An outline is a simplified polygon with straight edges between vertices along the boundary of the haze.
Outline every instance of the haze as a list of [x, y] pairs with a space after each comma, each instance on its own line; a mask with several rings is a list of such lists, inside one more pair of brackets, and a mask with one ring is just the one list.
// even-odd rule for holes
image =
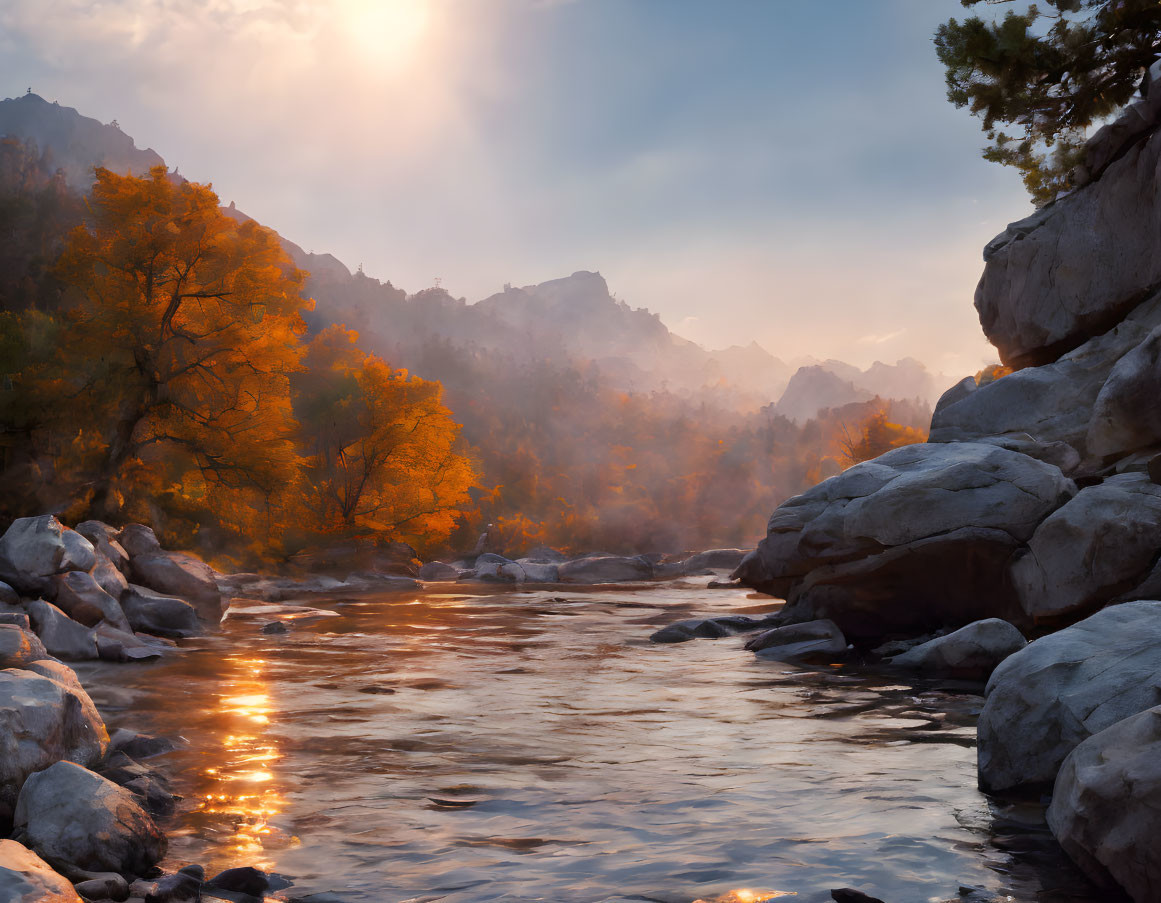
[[194, 180], [212, 181], [220, 196], [301, 244], [414, 292], [439, 281], [452, 293], [475, 301], [509, 284], [530, 284], [584, 269], [600, 270], [619, 299], [657, 311], [674, 331], [711, 348], [756, 341], [781, 358], [834, 357], [862, 366], [911, 355], [954, 378], [996, 358], [980, 332], [971, 303], [985, 241], [1031, 209], [1016, 175], [979, 159], [979, 124], [949, 104], [929, 36], [939, 22], [963, 12], [958, 0], [697, 3], [680, 0], [319, 0], [203, 0], [178, 4], [160, 0], [8, 0], [0, 10], [0, 96], [32, 91], [121, 127]]

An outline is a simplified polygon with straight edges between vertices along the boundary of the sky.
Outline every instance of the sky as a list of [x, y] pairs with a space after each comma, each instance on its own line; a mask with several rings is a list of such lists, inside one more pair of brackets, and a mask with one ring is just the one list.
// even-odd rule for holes
[[949, 104], [931, 36], [939, 23], [964, 12], [956, 0], [334, 0], [0, 0], [0, 97], [32, 91], [123, 130], [195, 181], [212, 183], [219, 196], [312, 252], [331, 252], [351, 267], [414, 292], [438, 282], [455, 296], [478, 301], [508, 284], [533, 284], [581, 270], [601, 271], [617, 299], [656, 311], [672, 330], [711, 349], [756, 341], [783, 359], [835, 357], [860, 366], [912, 356], [955, 380], [997, 358], [981, 333], [972, 303], [986, 241], [1032, 209], [1016, 173], [979, 158], [984, 140], [976, 119]]

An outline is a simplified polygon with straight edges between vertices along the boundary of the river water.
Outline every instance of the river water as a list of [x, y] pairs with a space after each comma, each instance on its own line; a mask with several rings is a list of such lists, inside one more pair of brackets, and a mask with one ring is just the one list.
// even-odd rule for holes
[[[978, 685], [901, 682], [898, 676], [839, 664], [809, 668], [756, 660], [737, 638], [655, 646], [646, 639], [657, 627], [692, 614], [766, 613], [778, 603], [737, 590], [708, 590], [704, 578], [663, 584], [543, 591], [486, 590], [474, 587], [329, 601], [312, 609], [235, 602], [222, 633], [189, 642], [182, 652], [155, 664], [78, 668], [109, 724], [183, 739], [183, 748], [158, 760], [184, 798], [170, 823], [169, 868], [197, 861], [209, 870], [252, 863], [296, 882], [282, 897], [318, 901], [546, 901], [579, 903], [612, 900], [752, 902], [790, 893], [804, 903], [828, 900], [830, 887], [856, 887], [893, 903], [959, 899], [961, 884], [1040, 903], [1098, 900], [1046, 835], [1039, 805], [991, 803], [975, 789], [974, 723], [981, 703]], [[259, 628], [279, 618], [292, 626], [284, 635], [264, 635]]]

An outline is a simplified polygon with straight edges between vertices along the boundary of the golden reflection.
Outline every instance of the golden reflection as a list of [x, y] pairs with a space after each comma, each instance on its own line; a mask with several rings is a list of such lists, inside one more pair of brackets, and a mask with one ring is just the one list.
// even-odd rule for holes
[[237, 668], [238, 676], [226, 683], [219, 695], [218, 710], [221, 720], [231, 732], [223, 736], [219, 761], [212, 767], [203, 768], [203, 775], [209, 779], [207, 789], [201, 796], [197, 809], [203, 816], [232, 833], [226, 847], [233, 865], [244, 864], [267, 870], [275, 868], [269, 855], [271, 846], [285, 840], [269, 821], [283, 809], [284, 799], [276, 781], [276, 772], [269, 767], [282, 757], [272, 738], [263, 735], [261, 728], [269, 723], [274, 709], [265, 679], [266, 662], [261, 659], [236, 657], [229, 660]]
[[709, 900], [698, 899], [693, 903], [761, 903], [779, 897], [794, 896], [797, 892], [789, 892], [765, 890], [757, 890], [745, 888], [732, 890]]

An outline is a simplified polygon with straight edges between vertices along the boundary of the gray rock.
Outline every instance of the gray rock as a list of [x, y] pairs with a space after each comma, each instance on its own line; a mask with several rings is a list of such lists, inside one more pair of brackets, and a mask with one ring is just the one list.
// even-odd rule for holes
[[1156, 841], [1161, 832], [1161, 707], [1153, 707], [1116, 723], [1080, 743], [1065, 760], [1057, 776], [1047, 817], [1050, 828], [1065, 851], [1098, 886], [1113, 891], [1119, 884], [1135, 901], [1161, 900], [1161, 846]]
[[537, 546], [527, 551], [523, 559], [535, 562], [553, 563], [558, 564], [568, 560], [568, 556], [557, 550], [546, 546]]
[[163, 858], [166, 850], [166, 837], [130, 792], [77, 764], [61, 761], [28, 777], [18, 797], [15, 813], [16, 829], [32, 849], [53, 866], [68, 873], [80, 871], [115, 872], [124, 875], [142, 874]]
[[127, 571], [129, 558], [127, 552], [120, 544], [117, 538], [121, 531], [109, 525], [97, 520], [89, 520], [77, 524], [76, 531], [92, 543], [98, 554], [107, 560], [122, 573]]
[[348, 575], [342, 586], [342, 591], [370, 592], [401, 591], [421, 588], [421, 584], [413, 577], [375, 572], [357, 572]]
[[723, 569], [732, 571], [737, 568], [749, 550], [733, 549], [715, 549], [705, 551], [692, 555], [683, 562], [683, 571], [688, 574], [699, 574], [708, 569], [712, 570]]
[[1000, 619], [985, 619], [968, 625], [947, 635], [939, 637], [917, 646], [890, 660], [892, 665], [918, 671], [925, 675], [980, 680], [986, 680], [1002, 661], [1025, 646], [1027, 641], [1016, 627]]
[[974, 376], [968, 376], [963, 379], [945, 391], [937, 401], [933, 413], [937, 414], [945, 408], [962, 400], [977, 390], [978, 385]]
[[48, 658], [48, 654], [40, 640], [35, 634], [14, 624], [0, 624], [0, 668], [25, 668], [33, 662]]
[[187, 637], [200, 634], [202, 630], [196, 611], [190, 604], [181, 599], [161, 594], [140, 586], [130, 585], [121, 604], [132, 630], [165, 637]]
[[0, 903], [83, 903], [72, 885], [65, 877], [56, 872], [34, 852], [13, 840], [0, 839]]
[[845, 653], [848, 644], [840, 628], [833, 621], [823, 619], [774, 628], [760, 633], [745, 644], [746, 649], [755, 652], [759, 658], [784, 661], [813, 656], [833, 656]]
[[20, 597], [16, 590], [7, 583], [0, 581], [0, 605], [15, 606], [20, 605]]
[[109, 739], [104, 725], [92, 701], [71, 670], [61, 663], [42, 661], [32, 665], [26, 670], [11, 669], [0, 671], [0, 813], [10, 814], [18, 792], [28, 775], [64, 758], [85, 765], [95, 764], [105, 752]]
[[[91, 572], [98, 585], [116, 600], [120, 600], [128, 587], [128, 582], [122, 571], [98, 550], [98, 560]], [[126, 567], [128, 561], [126, 556]]]
[[80, 535], [66, 528], [52, 515], [15, 519], [0, 539], [0, 576], [20, 592], [39, 593], [46, 590], [50, 576], [69, 570], [89, 570], [96, 562], [95, 551], [90, 543]]
[[74, 890], [86, 900], [102, 901], [106, 900], [123, 901], [129, 897], [129, 886], [124, 877], [115, 873], [104, 873], [75, 884]]
[[117, 534], [116, 539], [131, 559], [139, 556], [161, 551], [161, 545], [154, 532], [150, 527], [140, 524], [130, 524], [125, 527]]
[[186, 553], [159, 551], [150, 551], [137, 554], [131, 553], [131, 570], [135, 582], [162, 593], [179, 597], [187, 601], [194, 607], [202, 621], [215, 625], [220, 622], [223, 612], [222, 600], [214, 571], [202, 561]]
[[460, 577], [460, 571], [451, 565], [443, 562], [433, 561], [425, 563], [419, 570], [418, 578], [423, 581], [435, 582], [454, 581]]
[[756, 619], [745, 616], [729, 616], [713, 618], [695, 618], [682, 620], [669, 625], [657, 631], [650, 636], [651, 642], [662, 644], [677, 643], [700, 638], [714, 639], [734, 636], [740, 633], [754, 631], [774, 624], [777, 619], [777, 615], [766, 618]]
[[767, 535], [753, 556], [747, 556], [734, 574], [748, 586], [789, 600], [787, 614], [798, 620], [830, 619], [836, 622], [848, 638], [865, 639], [896, 633], [920, 633], [990, 617], [1018, 618], [1021, 610], [1006, 577], [1011, 556], [1046, 516], [1074, 495], [1077, 487], [1054, 466], [988, 443], [906, 445], [852, 468], [783, 503], [770, 517]]
[[1023, 609], [1034, 621], [1051, 623], [1064, 617], [1091, 612], [1144, 581], [1161, 554], [1161, 488], [1144, 474], [1128, 473], [1111, 476], [1100, 484], [1082, 489], [1073, 499], [1049, 516], [1038, 528], [1028, 544], [1028, 551], [1014, 562], [1011, 573]]
[[116, 598], [103, 589], [92, 574], [82, 571], [72, 571], [52, 577], [54, 604], [74, 620], [86, 626], [94, 626], [102, 620], [119, 629], [129, 629], [129, 624]]
[[119, 630], [103, 623], [92, 630], [96, 644], [98, 659], [115, 662], [145, 661], [159, 658], [164, 654], [165, 648], [147, 641], [148, 634], [136, 635], [132, 632]]
[[978, 723], [978, 767], [980, 786], [987, 791], [1001, 791], [1028, 785], [1044, 785], [1053, 781], [1063, 760], [1079, 743], [1111, 725], [1161, 702], [1161, 601], [1137, 601], [1109, 607], [1072, 626], [1032, 642], [999, 665], [988, 682], [985, 692], [987, 698]]
[[1113, 367], [1096, 398], [1087, 433], [1088, 452], [1097, 457], [1135, 450], [1161, 441], [1161, 407], [1157, 403], [1158, 388], [1161, 384], [1161, 326], [1153, 330], [1141, 343], [1122, 356]]
[[201, 881], [193, 875], [182, 872], [178, 872], [171, 875], [164, 876], [156, 880], [152, 889], [145, 897], [145, 903], [198, 903], [201, 899]]
[[95, 636], [92, 629], [88, 628], [69, 618], [61, 609], [43, 600], [36, 600], [29, 604], [28, 613], [34, 629], [49, 653], [59, 658], [67, 660], [79, 660], [96, 659], [98, 655]]
[[976, 292], [975, 302], [985, 334], [1000, 351], [1003, 362], [1019, 366], [1044, 363], [1118, 321], [1161, 281], [1161, 205], [1157, 200], [1156, 173], [1161, 163], [1161, 133], [1155, 133], [1131, 147], [1105, 170], [1100, 178], [1011, 226], [987, 246], [985, 270]]
[[464, 579], [473, 579], [487, 582], [510, 583], [523, 583], [526, 578], [524, 570], [517, 563], [490, 553], [478, 556], [474, 570], [468, 574], [464, 575]]
[[532, 560], [532, 559], [520, 559], [516, 562], [524, 572], [526, 582], [541, 584], [554, 584], [559, 582], [559, 569], [556, 563]]
[[651, 579], [653, 575], [652, 565], [644, 558], [634, 557], [605, 556], [583, 558], [564, 562], [558, 565], [558, 578], [560, 583], [594, 584], [628, 582]]
[[115, 731], [110, 737], [109, 746], [110, 751], [122, 752], [134, 759], [144, 759], [168, 753], [178, 748], [174, 742], [166, 738], [149, 735], [122, 728]]

